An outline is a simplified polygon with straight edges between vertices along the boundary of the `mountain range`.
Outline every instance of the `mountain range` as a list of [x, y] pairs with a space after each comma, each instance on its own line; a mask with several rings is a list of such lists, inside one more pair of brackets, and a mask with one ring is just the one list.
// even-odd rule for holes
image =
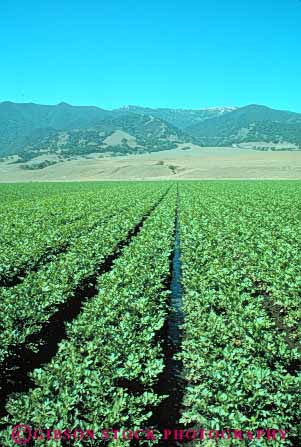
[[235, 143], [263, 141], [264, 142], [280, 143], [285, 142], [301, 145], [301, 114], [287, 111], [275, 110], [265, 106], [251, 105], [234, 110], [230, 113], [204, 121], [199, 124], [194, 124], [186, 128], [186, 132], [198, 138], [208, 146], [231, 145]]
[[261, 105], [250, 105], [243, 107], [220, 107], [194, 110], [190, 109], [150, 108], [135, 106], [128, 106], [113, 110], [106, 110], [92, 106], [75, 106], [65, 103], [54, 105], [24, 104], [5, 101], [0, 104], [0, 157], [4, 158], [11, 155], [18, 155], [16, 162], [26, 162], [42, 155], [54, 155], [59, 159], [66, 159], [76, 156], [86, 156], [92, 153], [114, 155], [149, 152], [173, 149], [180, 146], [185, 149], [185, 145], [214, 146], [228, 146], [251, 142], [282, 143], [287, 144], [293, 149], [301, 148], [301, 113], [277, 110]]
[[130, 105], [117, 110], [120, 112], [127, 113], [127, 112], [139, 114], [150, 115], [162, 119], [175, 126], [183, 130], [193, 125], [196, 125], [208, 119], [218, 117], [228, 113], [236, 109], [236, 107], [215, 107], [204, 109], [195, 110], [191, 109], [182, 109], [160, 108], [155, 109]]

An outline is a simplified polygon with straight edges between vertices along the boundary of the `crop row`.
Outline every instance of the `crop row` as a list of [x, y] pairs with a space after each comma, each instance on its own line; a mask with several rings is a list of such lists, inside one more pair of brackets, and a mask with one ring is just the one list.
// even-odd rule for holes
[[130, 231], [137, 225], [152, 206], [156, 204], [166, 189], [157, 188], [148, 192], [147, 198], [144, 193], [123, 197], [123, 203], [124, 211], [119, 215], [115, 216], [88, 232], [73, 240], [67, 252], [48, 263], [36, 272], [29, 274], [22, 283], [14, 287], [1, 289], [0, 315], [1, 328], [0, 337], [0, 364], [14, 352], [14, 348], [25, 343], [28, 337], [39, 331], [42, 327], [58, 309], [60, 304], [66, 302], [74, 293], [75, 289], [79, 287], [83, 280], [95, 274], [100, 266], [105, 263], [107, 257], [115, 252], [119, 242], [126, 239]]
[[38, 202], [47, 198], [55, 197], [58, 198], [64, 196], [71, 197], [76, 194], [86, 195], [92, 192], [95, 193], [112, 189], [120, 191], [134, 187], [141, 186], [141, 182], [130, 182], [130, 184], [123, 182], [118, 182], [114, 181], [110, 182], [101, 182], [97, 181], [93, 182], [56, 182], [52, 183], [48, 182], [43, 182], [22, 184], [14, 183], [8, 184], [0, 183], [0, 213], [5, 206], [11, 204], [19, 206], [22, 202], [27, 206], [34, 202]]
[[[293, 185], [269, 185], [245, 183], [227, 184], [192, 184], [181, 189], [181, 209], [180, 214], [183, 296], [185, 319], [181, 358], [187, 383], [182, 420], [184, 424], [217, 430], [227, 428], [253, 431], [257, 429], [289, 429], [286, 440], [281, 442], [279, 436], [273, 445], [296, 445], [298, 421], [301, 417], [299, 403], [301, 382], [298, 373], [301, 357], [297, 345], [288, 344], [288, 334], [269, 313], [263, 288], [269, 293], [269, 303], [278, 302], [294, 310], [298, 301], [299, 267], [297, 249], [298, 230], [296, 225], [297, 219], [297, 198]], [[232, 445], [266, 446], [272, 441], [264, 440], [232, 441]], [[229, 441], [220, 440], [218, 446], [229, 445]], [[295, 325], [296, 314], [291, 318]], [[295, 332], [289, 336], [297, 337]]]
[[[142, 198], [148, 194], [148, 190], [143, 191], [141, 187], [122, 188], [113, 187], [86, 192], [84, 196], [78, 192], [69, 195], [65, 194], [50, 196], [38, 201], [19, 201], [13, 206], [2, 206], [1, 210], [3, 214], [1, 221], [0, 260], [0, 285], [14, 284], [16, 278], [25, 276], [34, 268], [66, 248], [72, 238], [84, 231], [89, 231], [99, 221], [114, 213], [120, 213], [124, 208], [124, 199], [138, 196]], [[148, 188], [153, 192], [153, 186]]]
[[[164, 367], [163, 354], [158, 333], [164, 325], [168, 311], [168, 292], [165, 285], [170, 273], [170, 259], [174, 242], [175, 209], [176, 203], [175, 190], [171, 190], [168, 195], [144, 223], [139, 233], [116, 261], [112, 270], [99, 277], [99, 294], [84, 305], [82, 311], [72, 325], [68, 325], [67, 338], [60, 344], [58, 353], [47, 366], [33, 372], [34, 387], [29, 393], [16, 395], [10, 399], [7, 405], [8, 415], [5, 420], [11, 427], [20, 421], [28, 421], [35, 427], [55, 427], [62, 430], [78, 428], [91, 429], [98, 433], [103, 428], [141, 428], [146, 424], [154, 409], [163, 399], [155, 392], [155, 386]], [[9, 429], [2, 433], [2, 446], [13, 446]], [[38, 445], [48, 445], [44, 439]], [[111, 445], [99, 441], [96, 445]], [[122, 441], [121, 445], [129, 445], [128, 441]], [[78, 441], [72, 445], [83, 445]], [[117, 446], [119, 443], [113, 441], [112, 445]], [[55, 445], [62, 445], [59, 440]]]

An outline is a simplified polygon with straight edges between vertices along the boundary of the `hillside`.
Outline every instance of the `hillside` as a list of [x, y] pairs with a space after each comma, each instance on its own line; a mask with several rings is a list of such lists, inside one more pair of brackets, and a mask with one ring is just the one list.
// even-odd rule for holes
[[[0, 103], [0, 156], [11, 154], [22, 151], [29, 152], [33, 146], [36, 150], [40, 143], [43, 148], [47, 140], [53, 149], [56, 145], [55, 140], [60, 140], [61, 136], [57, 131], [71, 131], [69, 141], [74, 143], [78, 136], [83, 136], [78, 130], [85, 130], [84, 139], [91, 140], [94, 145], [99, 145], [100, 141], [95, 139], [89, 129], [93, 129], [102, 122], [102, 128], [108, 131], [104, 122], [108, 120], [108, 125], [113, 132], [112, 125], [117, 129], [123, 128], [125, 131], [128, 127], [128, 116], [136, 116], [137, 122], [134, 126], [135, 132], [141, 135], [145, 129], [142, 121], [137, 115], [150, 116], [156, 119], [151, 127], [153, 132], [157, 125], [159, 130], [165, 124], [159, 122], [162, 120], [169, 124], [182, 130], [198, 122], [221, 115], [233, 110], [233, 108], [216, 108], [199, 110], [167, 109], [154, 109], [135, 106], [129, 106], [111, 111], [92, 106], [75, 106], [65, 103], [61, 103], [57, 105], [42, 105], [30, 103], [15, 103], [7, 101]], [[175, 128], [166, 134], [174, 134]], [[133, 117], [129, 126], [133, 128]], [[82, 150], [76, 146], [75, 152]], [[175, 133], [180, 134], [179, 129]], [[142, 124], [141, 129], [137, 128]], [[121, 127], [125, 123], [125, 128]]]
[[[79, 156], [86, 156], [90, 154], [109, 154], [111, 156], [152, 152], [177, 148], [178, 144], [191, 143], [194, 139], [183, 132], [160, 119], [149, 116], [130, 113], [121, 116], [108, 118], [99, 122], [93, 127], [69, 130], [39, 129], [32, 132], [31, 135], [23, 138], [23, 148], [17, 152], [18, 158], [15, 162], [27, 162], [42, 155], [46, 157], [41, 167], [46, 167], [45, 160], [52, 164], [65, 159], [70, 159]], [[37, 164], [32, 167], [36, 168]]]
[[50, 133], [54, 130], [66, 130], [78, 128], [81, 129], [93, 126], [98, 122], [104, 119], [112, 113], [96, 107], [79, 106], [75, 107], [65, 103], [61, 103], [54, 106], [34, 104], [32, 103], [24, 104], [20, 104], [7, 101], [0, 103], [0, 154], [15, 153], [17, 149], [22, 149], [25, 141], [29, 142], [31, 138], [36, 139], [42, 134]]
[[301, 146], [301, 114], [285, 111], [274, 110], [265, 106], [257, 105], [250, 105], [235, 110], [230, 113], [190, 126], [186, 131], [200, 140], [203, 144], [211, 146], [222, 146], [253, 141], [253, 142], [260, 141], [277, 143], [288, 142]]
[[258, 105], [251, 105], [239, 108], [227, 107], [195, 110], [171, 109], [157, 109], [134, 106], [129, 106], [111, 111], [92, 106], [74, 106], [64, 103], [53, 106], [33, 104], [18, 104], [4, 101], [0, 106], [0, 158], [14, 156], [12, 163], [26, 163], [36, 159], [35, 165], [23, 165], [27, 169], [39, 169], [65, 160], [97, 154], [101, 156], [112, 156], [147, 153], [173, 149], [193, 144], [200, 146], [229, 146], [253, 143], [247, 148], [265, 150], [295, 150], [301, 147], [301, 114], [285, 111], [281, 111]]
[[120, 113], [125, 113], [132, 112], [138, 114], [147, 115], [151, 115], [158, 118], [162, 119], [179, 128], [183, 130], [198, 123], [205, 121], [205, 120], [221, 116], [230, 112], [237, 109], [234, 107], [215, 107], [204, 109], [195, 110], [191, 109], [182, 109], [160, 108], [150, 108], [131, 105], [116, 110], [113, 112]]

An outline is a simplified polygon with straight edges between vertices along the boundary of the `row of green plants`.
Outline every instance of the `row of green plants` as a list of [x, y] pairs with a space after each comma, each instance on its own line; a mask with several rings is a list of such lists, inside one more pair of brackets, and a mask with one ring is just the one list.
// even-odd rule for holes
[[89, 231], [96, 222], [115, 212], [120, 213], [124, 207], [124, 200], [129, 196], [133, 197], [137, 194], [142, 196], [147, 195], [148, 191], [143, 191], [141, 187], [123, 188], [103, 188], [96, 191], [86, 191], [84, 195], [76, 190], [69, 194], [58, 194], [47, 196], [41, 200], [21, 200], [16, 203], [1, 204], [0, 211], [2, 217], [0, 247], [0, 284], [10, 284], [17, 276], [24, 276], [34, 268], [38, 260], [46, 253], [47, 257], [57, 253], [62, 248], [75, 236], [84, 231]]
[[[184, 321], [182, 349], [177, 358], [182, 359], [186, 384], [181, 422], [187, 428], [254, 430], [261, 429], [288, 429], [287, 439], [273, 441], [274, 446], [297, 446], [300, 392], [300, 285], [300, 184], [296, 182], [245, 182], [189, 182], [180, 184], [180, 224]], [[175, 187], [144, 224], [140, 233], [122, 253], [111, 272], [99, 277], [99, 294], [85, 305], [80, 315], [68, 328], [67, 338], [60, 344], [59, 352], [47, 366], [32, 373], [35, 386], [30, 392], [12, 396], [7, 404], [9, 429], [1, 434], [3, 447], [15, 445], [11, 439], [11, 427], [21, 421], [37, 427], [54, 427], [59, 429], [90, 428], [97, 432], [102, 428], [144, 428], [163, 398], [156, 393], [157, 380], [164, 367], [163, 355], [158, 335], [167, 317], [168, 293], [165, 288], [173, 242], [175, 207]], [[32, 333], [36, 333], [56, 310], [59, 304], [68, 300], [82, 280], [95, 273], [98, 266], [167, 189], [166, 185], [145, 184], [141, 188], [133, 182], [124, 195], [125, 187], [113, 184], [106, 187], [115, 189], [114, 204], [119, 197], [126, 211], [73, 241], [67, 252], [37, 272], [30, 275], [19, 286], [1, 291], [0, 320], [4, 327], [0, 336], [2, 361]], [[262, 439], [219, 441], [218, 446], [271, 446], [266, 432]], [[64, 187], [67, 198], [69, 188], [87, 198], [86, 186]], [[207, 447], [208, 441], [193, 441], [195, 446]], [[95, 193], [100, 187], [91, 184]], [[121, 440], [120, 446], [131, 444]]]
[[[18, 394], [11, 398], [7, 405], [8, 416], [4, 420], [10, 427], [1, 433], [1, 445], [13, 447], [14, 443], [11, 437], [11, 427], [22, 421], [27, 421], [34, 427], [56, 428], [61, 430], [78, 428], [94, 430], [98, 435], [102, 429], [141, 429], [147, 424], [154, 410], [160, 403], [164, 397], [155, 391], [158, 378], [164, 367], [164, 357], [159, 334], [166, 320], [168, 313], [169, 292], [166, 287], [170, 272], [170, 261], [174, 243], [176, 192], [174, 187], [145, 222], [138, 234], [115, 262], [113, 270], [99, 277], [99, 294], [85, 304], [79, 316], [68, 326], [66, 339], [60, 343], [58, 352], [48, 365], [33, 372], [34, 388], [27, 393]], [[129, 446], [131, 441], [121, 441], [103, 442], [99, 439], [91, 444], [87, 441], [84, 445]], [[40, 441], [36, 441], [38, 445], [49, 445], [45, 439]], [[83, 445], [79, 440], [71, 445]], [[62, 445], [62, 441], [56, 441], [54, 445]]]
[[[120, 191], [133, 188], [141, 187], [141, 182], [137, 181], [129, 182], [131, 183], [125, 182], [107, 181], [103, 182], [98, 181], [92, 182], [43, 182], [17, 183], [0, 183], [0, 213], [4, 204], [18, 204], [18, 206], [22, 205], [22, 202], [26, 201], [23, 205], [27, 205], [34, 201], [41, 200], [47, 197], [56, 196], [64, 196], [66, 195], [70, 197], [74, 194], [82, 193], [100, 192], [112, 189]], [[144, 184], [147, 188], [153, 186], [151, 183]]]
[[[14, 352], [15, 347], [26, 343], [28, 337], [39, 332], [42, 327], [58, 309], [60, 305], [72, 297], [76, 289], [82, 281], [96, 273], [99, 266], [105, 263], [107, 257], [116, 251], [117, 244], [122, 240], [126, 240], [129, 233], [158, 201], [165, 191], [165, 187], [157, 187], [148, 191], [147, 198], [142, 189], [122, 197], [123, 211], [103, 222], [98, 226], [71, 241], [68, 251], [50, 261], [37, 271], [31, 273], [19, 284], [14, 287], [1, 289], [0, 314], [0, 365]], [[28, 348], [36, 349], [35, 345]]]
[[[187, 383], [183, 404], [182, 422], [188, 426], [215, 429], [237, 429], [254, 431], [258, 429], [285, 429], [289, 431], [285, 440], [280, 441], [280, 436], [273, 442], [274, 446], [297, 446], [298, 424], [301, 418], [300, 405], [301, 378], [299, 372], [301, 358], [297, 332], [292, 330], [301, 314], [297, 307], [300, 297], [300, 266], [298, 248], [300, 242], [299, 221], [298, 215], [300, 187], [299, 183], [247, 182], [210, 182], [200, 184], [192, 183], [181, 188], [180, 226], [181, 230], [181, 246], [184, 324], [182, 349], [179, 358], [183, 361], [184, 375]], [[260, 440], [219, 440], [218, 446], [240, 445], [267, 446], [271, 444], [266, 435]], [[288, 312], [276, 315], [268, 310], [277, 303]], [[194, 445], [206, 445], [202, 442]]]

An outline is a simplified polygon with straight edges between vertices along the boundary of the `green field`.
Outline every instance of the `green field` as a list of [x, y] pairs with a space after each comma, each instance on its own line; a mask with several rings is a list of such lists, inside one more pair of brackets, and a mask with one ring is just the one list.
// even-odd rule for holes
[[[31, 445], [60, 446], [71, 445], [104, 446], [177, 445], [175, 440], [125, 440], [105, 440], [98, 436], [103, 429], [135, 430], [148, 428], [158, 434], [164, 428], [206, 430], [205, 439], [187, 443], [194, 446], [285, 446], [298, 447], [300, 443], [300, 362], [301, 358], [300, 305], [301, 276], [300, 241], [301, 181], [185, 181], [119, 182], [0, 184], [1, 235], [0, 240], [0, 322], [1, 410], [0, 447], [16, 446], [11, 428], [23, 422], [36, 429], [94, 430], [97, 440], [34, 440]], [[209, 430], [230, 430], [231, 439], [210, 440]], [[232, 430], [242, 430], [242, 440]], [[260, 439], [256, 439], [258, 429], [263, 431]], [[282, 440], [280, 430], [288, 430]], [[275, 429], [275, 440], [269, 439]]]

